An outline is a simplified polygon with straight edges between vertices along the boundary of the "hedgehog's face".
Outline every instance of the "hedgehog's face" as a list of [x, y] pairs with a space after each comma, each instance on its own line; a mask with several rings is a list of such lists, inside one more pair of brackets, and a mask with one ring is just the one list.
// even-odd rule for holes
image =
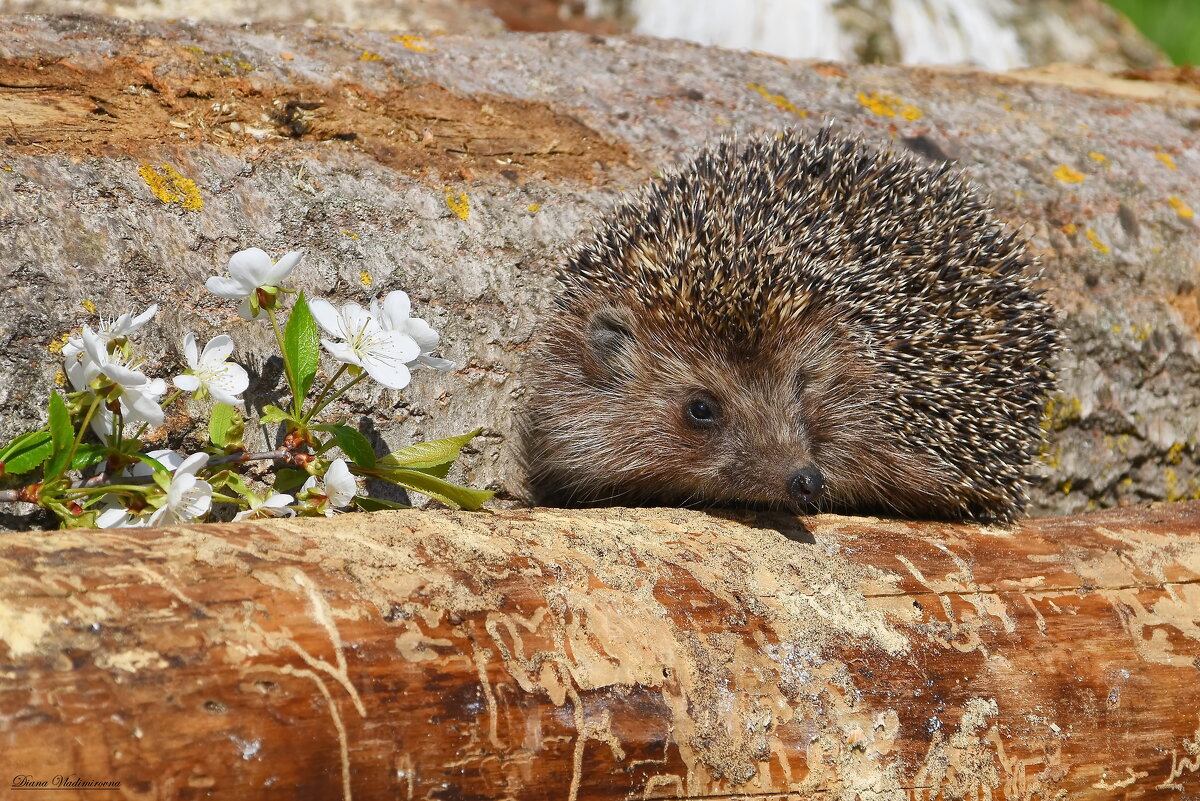
[[864, 361], [844, 352], [848, 338], [828, 329], [833, 323], [815, 318], [795, 340], [753, 349], [716, 343], [702, 331], [686, 337], [656, 326], [647, 314], [608, 304], [550, 325], [547, 364], [530, 412], [546, 419], [534, 422], [542, 434], [533, 468], [556, 486], [557, 501], [621, 500], [675, 502], [710, 500], [760, 503], [803, 509], [834, 507], [851, 488], [844, 482], [854, 471], [847, 462], [858, 457], [841, 439], [846, 431], [863, 431], [862, 378], [852, 367]]

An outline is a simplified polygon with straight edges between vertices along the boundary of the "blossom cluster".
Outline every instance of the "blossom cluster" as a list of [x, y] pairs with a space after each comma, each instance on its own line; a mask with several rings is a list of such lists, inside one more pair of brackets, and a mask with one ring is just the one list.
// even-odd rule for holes
[[[412, 367], [451, 371], [455, 364], [433, 354], [441, 338], [426, 321], [412, 316], [408, 294], [396, 290], [364, 307], [352, 302], [336, 307], [324, 299], [298, 297], [281, 326], [282, 298], [297, 292], [285, 285], [303, 255], [292, 251], [275, 262], [262, 249], [252, 248], [232, 255], [226, 276], [210, 276], [205, 285], [216, 296], [239, 302], [239, 315], [246, 320], [269, 320], [279, 345], [293, 399], [289, 410], [267, 405], [260, 423], [283, 423], [287, 435], [275, 450], [250, 455], [241, 443], [243, 395], [250, 385], [248, 370], [233, 361], [234, 338], [222, 332], [201, 348], [194, 333], [183, 334], [181, 351], [187, 368], [172, 378], [173, 394], [166, 380], [148, 375], [131, 338], [157, 314], [158, 305], [85, 326], [63, 347], [64, 371], [72, 391], [65, 400], [53, 392], [46, 429], [23, 435], [0, 449], [0, 478], [41, 469], [43, 479], [18, 490], [0, 490], [0, 500], [32, 501], [58, 513], [66, 525], [94, 525], [104, 528], [152, 526], [195, 522], [209, 517], [216, 502], [239, 509], [233, 519], [332, 514], [352, 504], [364, 509], [393, 507], [397, 504], [360, 494], [356, 475], [383, 480], [462, 508], [477, 508], [490, 494], [445, 482], [444, 472], [476, 433], [417, 445], [380, 458], [359, 431], [340, 423], [317, 422], [322, 410], [366, 377], [394, 391], [409, 386]], [[164, 424], [166, 408], [185, 393], [215, 402], [208, 433], [213, 447], [190, 455], [173, 450], [143, 451], [142, 432]], [[235, 470], [253, 460], [272, 460], [277, 478], [267, 493], [254, 490]], [[311, 393], [319, 368], [317, 340], [338, 367], [319, 390]], [[324, 456], [333, 447], [341, 448], [347, 458]], [[85, 442], [90, 431], [98, 444]]]

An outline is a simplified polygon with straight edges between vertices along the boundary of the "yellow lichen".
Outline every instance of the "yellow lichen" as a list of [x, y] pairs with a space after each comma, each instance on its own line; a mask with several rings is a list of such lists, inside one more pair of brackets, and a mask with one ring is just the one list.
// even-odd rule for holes
[[1192, 208], [1178, 196], [1172, 196], [1168, 198], [1168, 202], [1180, 217], [1184, 219], [1192, 219], [1194, 215]]
[[97, 308], [94, 302], [89, 299], [84, 299], [86, 300], [81, 301], [81, 306], [87, 311], [91, 314], [96, 314]]
[[775, 94], [770, 92], [764, 85], [756, 83], [747, 83], [748, 87], [779, 108], [794, 114], [801, 118], [807, 118], [808, 114], [806, 110], [799, 108], [781, 94]]
[[1068, 235], [1074, 235], [1077, 231], [1077, 226], [1073, 223], [1068, 223], [1061, 227], [1063, 232]]
[[12, 172], [13, 170], [12, 166], [5, 165], [1, 167], [0, 167], [3, 171]]
[[1088, 154], [1091, 159], [1101, 164], [1107, 164], [1108, 160], [1106, 156], [1097, 152], [1093, 151]]
[[450, 187], [445, 187], [445, 199], [448, 207], [462, 220], [467, 220], [470, 212], [469, 200], [466, 193], [454, 193]]
[[428, 52], [436, 49], [425, 39], [420, 36], [405, 34], [391, 37], [392, 41], [400, 42], [405, 47], [416, 52]]
[[1081, 419], [1083, 408], [1082, 401], [1077, 397], [1069, 397], [1061, 394], [1048, 398], [1040, 425], [1043, 431], [1062, 430], [1071, 422]]
[[179, 203], [184, 210], [197, 211], [203, 207], [203, 201], [195, 182], [182, 176], [170, 164], [163, 164], [158, 171], [146, 164], [141, 164], [138, 172], [154, 196], [164, 203]]
[[529, 212], [533, 213], [537, 213], [540, 209], [540, 203], [531, 203], [526, 208]]
[[1180, 441], [1173, 443], [1167, 452], [1166, 459], [1169, 464], [1175, 465], [1180, 463], [1182, 459], [1182, 452], [1186, 446], [1185, 442]]
[[1060, 491], [1064, 494], [1069, 494], [1071, 491], [1073, 485], [1071, 480], [1067, 480], [1060, 483], [1059, 486]]
[[1180, 483], [1176, 471], [1171, 468], [1164, 469], [1164, 475], [1166, 487], [1166, 499], [1169, 503], [1181, 500], [1185, 497], [1185, 493], [1181, 491]]
[[899, 117], [911, 121], [922, 118], [923, 114], [918, 108], [910, 104], [905, 103], [900, 99], [891, 95], [880, 93], [866, 94], [858, 91], [857, 98], [861, 105], [877, 115], [889, 117]]
[[1158, 160], [1170, 169], [1175, 170], [1177, 167], [1173, 159], [1169, 154], [1163, 152], [1159, 152], [1154, 155]]
[[1095, 248], [1103, 254], [1109, 254], [1111, 250], [1099, 237], [1094, 230], [1089, 228], [1087, 231], [1086, 236]]
[[360, 271], [360, 282], [365, 286], [369, 286], [373, 284], [373, 280], [370, 274], [365, 268]]
[[731, 124], [729, 119], [721, 115], [717, 115], [714, 119], [718, 123], [722, 125], [727, 125]]
[[72, 335], [69, 331], [50, 341], [47, 347], [48, 351], [52, 354], [60, 354]]
[[339, 230], [342, 234], [354, 240], [358, 240], [359, 238], [357, 234], [348, 229], [343, 228]]
[[1079, 183], [1085, 181], [1085, 175], [1064, 164], [1060, 164], [1053, 172], [1053, 176], [1060, 181], [1067, 183]]
[[375, 62], [384, 60], [382, 56], [369, 50], [364, 49], [359, 58], [360, 61], [369, 62]]

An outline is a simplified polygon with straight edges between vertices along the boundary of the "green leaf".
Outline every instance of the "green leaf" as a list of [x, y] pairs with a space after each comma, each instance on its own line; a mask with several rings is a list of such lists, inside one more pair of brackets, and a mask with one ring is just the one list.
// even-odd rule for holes
[[495, 494], [490, 491], [476, 490], [453, 484], [433, 475], [415, 470], [405, 469], [394, 469], [380, 472], [380, 478], [413, 491], [419, 492], [456, 508], [470, 510], [475, 510]]
[[272, 487], [276, 492], [285, 493], [290, 493], [299, 488], [311, 475], [304, 471], [291, 468], [281, 468], [276, 471], [276, 477]]
[[76, 450], [71, 465], [71, 469], [80, 470], [102, 461], [107, 457], [109, 450], [107, 446], [96, 443], [82, 443]]
[[265, 424], [276, 424], [293, 420], [292, 415], [276, 406], [272, 405], [266, 405], [259, 419], [260, 423]]
[[50, 432], [53, 450], [45, 471], [46, 479], [59, 476], [66, 467], [74, 440], [75, 431], [71, 423], [70, 415], [64, 400], [55, 390], [51, 395], [48, 408], [49, 416], [48, 428]]
[[375, 468], [377, 461], [373, 447], [363, 434], [351, 427], [343, 425], [336, 425], [329, 428], [335, 439], [337, 444], [354, 463], [363, 468], [368, 469]]
[[208, 425], [209, 438], [213, 445], [222, 450], [241, 444], [244, 432], [244, 421], [242, 415], [235, 407], [222, 403], [216, 403], [213, 407]]
[[443, 466], [447, 469], [440, 471], [440, 475], [445, 475], [449, 467], [459, 456], [463, 447], [481, 432], [483, 428], [478, 428], [473, 431], [463, 435], [411, 445], [388, 455], [379, 460], [380, 464], [387, 466], [407, 468], [424, 472], [431, 472]]
[[413, 508], [406, 505], [369, 496], [357, 496], [354, 500], [354, 504], [360, 509], [364, 511], [397, 510]]
[[300, 293], [290, 313], [284, 335], [284, 357], [289, 383], [293, 390], [295, 403], [294, 408], [298, 414], [315, 378], [319, 360], [319, 343], [318, 328], [309, 308], [304, 293]]
[[53, 451], [52, 439], [48, 430], [28, 432], [17, 437], [0, 451], [0, 475], [10, 474], [15, 475], [31, 471], [44, 463]]

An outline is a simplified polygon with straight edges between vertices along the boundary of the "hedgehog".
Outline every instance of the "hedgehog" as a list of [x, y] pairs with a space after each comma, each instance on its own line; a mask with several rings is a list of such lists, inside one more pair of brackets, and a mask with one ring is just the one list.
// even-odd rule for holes
[[749, 505], [792, 510], [1008, 523], [1024, 512], [1058, 345], [1055, 315], [1035, 283], [1035, 266], [1024, 240], [997, 220], [954, 169], [867, 145], [826, 128], [810, 138], [795, 132], [720, 142], [633, 196], [600, 224], [558, 272], [559, 290], [534, 353], [523, 423], [524, 455], [535, 500], [549, 505]]

